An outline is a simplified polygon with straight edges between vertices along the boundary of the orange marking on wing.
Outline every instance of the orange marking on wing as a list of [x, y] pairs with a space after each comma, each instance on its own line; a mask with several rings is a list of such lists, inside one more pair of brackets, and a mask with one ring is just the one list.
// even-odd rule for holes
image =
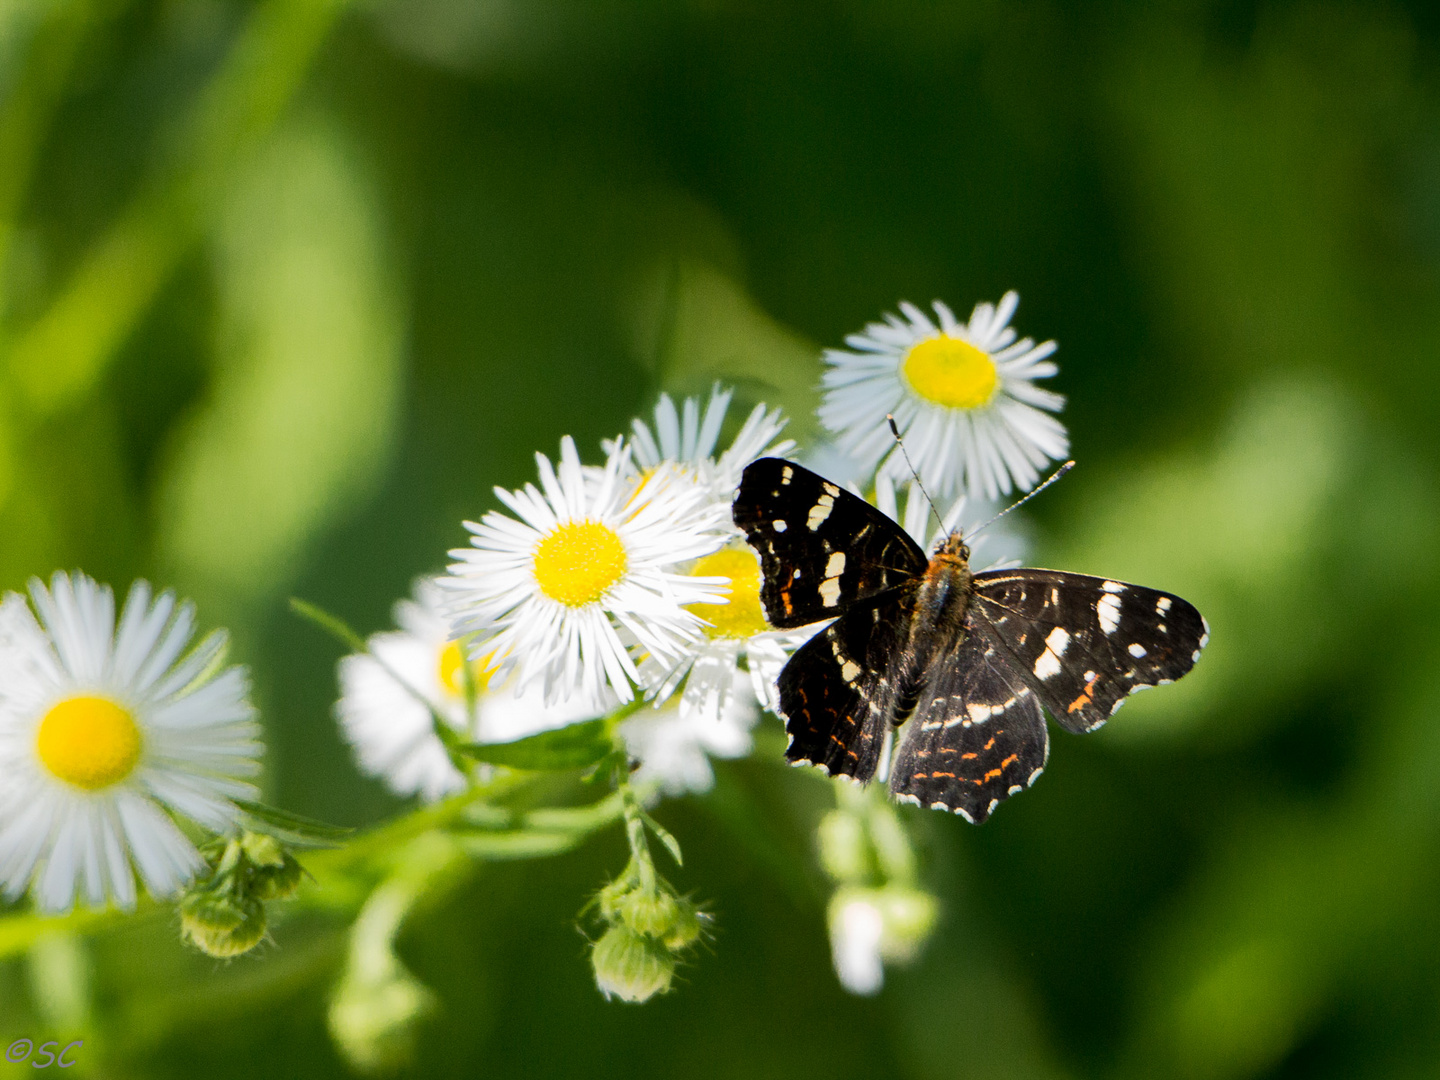
[[1003, 769], [994, 769], [985, 773], [984, 777], [984, 781], [987, 782], [992, 779], [998, 778], [1002, 775]]
[[1067, 707], [1067, 713], [1072, 713], [1085, 706], [1092, 703], [1092, 697], [1095, 684], [1098, 680], [1098, 674], [1089, 680], [1081, 694]]
[[978, 758], [978, 754], [971, 752], [966, 753], [962, 754], [962, 760], [973, 760]]
[[781, 590], [780, 596], [787, 615], [793, 614], [793, 605], [791, 599], [789, 589]]
[[1008, 767], [1012, 763], [1018, 760], [1018, 754], [1012, 754], [1002, 760], [1000, 764], [1000, 769], [1002, 770]]
[[985, 745], [983, 749], [987, 751], [991, 750], [993, 748], [995, 741], [995, 737], [991, 737]]
[[936, 771], [931, 773], [931, 778], [946, 778], [955, 779], [955, 774], [953, 773]]

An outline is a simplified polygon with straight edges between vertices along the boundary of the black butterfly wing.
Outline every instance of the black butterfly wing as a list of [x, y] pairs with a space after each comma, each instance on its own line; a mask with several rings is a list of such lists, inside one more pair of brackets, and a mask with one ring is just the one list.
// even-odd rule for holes
[[1002, 653], [982, 633], [972, 630], [952, 656], [935, 665], [892, 763], [890, 785], [895, 797], [927, 807], [948, 809], [977, 824], [985, 820], [998, 802], [1030, 786], [1042, 771], [1048, 756], [1048, 734], [1036, 694], [1025, 684]]
[[777, 679], [780, 704], [790, 742], [786, 755], [791, 762], [806, 762], [824, 767], [831, 775], [845, 775], [867, 782], [876, 771], [887, 727], [900, 649], [900, 635], [910, 620], [914, 596], [913, 589], [900, 589], [858, 602], [794, 653]]
[[925, 572], [929, 558], [899, 525], [858, 497], [797, 464], [778, 458], [761, 458], [746, 467], [732, 508], [733, 520], [761, 557], [763, 582], [761, 597], [767, 619], [775, 627], [792, 628], [831, 618], [855, 602], [896, 587]]
[[1104, 723], [1131, 693], [1180, 678], [1193, 667], [1208, 639], [1208, 627], [1198, 611], [1184, 599], [1165, 592], [1096, 577], [1039, 569], [986, 572], [975, 576], [971, 620], [999, 653], [1008, 659], [1058, 723], [1073, 732], [1090, 732]]

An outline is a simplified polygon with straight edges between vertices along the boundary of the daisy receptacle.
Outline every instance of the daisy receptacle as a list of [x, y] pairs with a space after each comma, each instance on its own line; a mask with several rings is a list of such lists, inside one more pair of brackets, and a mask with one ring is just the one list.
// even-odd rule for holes
[[498, 671], [516, 670], [522, 691], [538, 680], [548, 702], [572, 696], [599, 700], [609, 689], [621, 703], [631, 700], [640, 677], [631, 650], [676, 661], [700, 635], [703, 621], [688, 605], [719, 602], [722, 583], [680, 573], [674, 569], [723, 545], [729, 509], [708, 497], [705, 487], [676, 470], [658, 469], [633, 482], [628, 445], [614, 443], [603, 468], [586, 470], [571, 438], [563, 438], [558, 470], [544, 455], [536, 454], [541, 483], [513, 492], [496, 488], [497, 496], [516, 516], [491, 511], [479, 523], [467, 522], [472, 547], [450, 552], [456, 560], [444, 584], [452, 591], [453, 634], [471, 638], [470, 656], [490, 656]]
[[828, 349], [824, 355], [823, 398], [818, 415], [839, 446], [867, 469], [877, 468], [900, 482], [909, 477], [909, 467], [897, 450], [886, 417], [893, 415], [919, 477], [932, 496], [942, 500], [963, 492], [988, 500], [1034, 487], [1047, 463], [1064, 459], [1070, 447], [1065, 427], [1052, 415], [1065, 404], [1062, 396], [1034, 384], [1057, 373], [1054, 342], [1019, 338], [1010, 324], [1019, 296], [1011, 290], [997, 304], [977, 303], [968, 322], [960, 322], [943, 302], [933, 302], [934, 320], [914, 305], [901, 303], [902, 317], [891, 314], [846, 339], [849, 349]]
[[37, 579], [30, 582], [29, 599], [10, 592], [0, 604], [0, 886], [12, 899], [29, 890], [39, 910], [62, 913], [74, 905], [77, 895], [94, 908], [110, 902], [128, 910], [137, 902], [137, 875], [153, 897], [171, 898], [207, 863], [174, 819], [183, 818], [221, 836], [237, 831], [240, 812], [233, 800], [255, 800], [261, 745], [244, 669], [223, 666], [224, 631], [215, 631], [187, 653], [195, 628], [195, 610], [166, 592], [154, 597], [147, 583], [134, 584], [117, 619], [112, 591], [80, 573], [55, 575], [48, 587]]

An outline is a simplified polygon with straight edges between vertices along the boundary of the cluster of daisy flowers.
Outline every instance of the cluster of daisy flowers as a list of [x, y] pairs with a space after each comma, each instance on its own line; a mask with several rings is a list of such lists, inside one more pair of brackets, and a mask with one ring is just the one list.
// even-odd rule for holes
[[[777, 713], [776, 679], [790, 654], [818, 628], [778, 631], [765, 622], [759, 561], [732, 522], [730, 508], [745, 466], [762, 456], [796, 456], [779, 410], [755, 405], [721, 449], [732, 393], [717, 386], [707, 400], [661, 397], [652, 415], [601, 446], [593, 463], [565, 436], [556, 459], [536, 453], [537, 480], [516, 490], [494, 489], [501, 507], [466, 525], [470, 546], [454, 551], [447, 571], [418, 581], [395, 609], [396, 629], [375, 634], [340, 662], [336, 718], [362, 769], [401, 795], [435, 803], [489, 779], [497, 767], [455, 748], [509, 743], [610, 716], [629, 766], [624, 793], [633, 862], [600, 907], [611, 928], [596, 951], [597, 977], [605, 992], [638, 998], [665, 986], [668, 952], [695, 940], [697, 911], [667, 888], [648, 862], [647, 830], [673, 843], [642, 806], [662, 794], [703, 792], [714, 782], [709, 759], [747, 754], [761, 712]], [[155, 898], [175, 897], [219, 955], [253, 940], [255, 900], [283, 894], [299, 880], [290, 855], [246, 830], [262, 745], [243, 669], [223, 665], [223, 631], [188, 649], [194, 633], [194, 609], [136, 583], [117, 618], [111, 591], [77, 572], [0, 602], [0, 888], [12, 901], [28, 891], [42, 911], [138, 902], [137, 880]], [[1020, 339], [1009, 325], [1019, 298], [1008, 292], [996, 305], [978, 304], [966, 323], [937, 301], [933, 318], [910, 304], [825, 353], [820, 419], [829, 437], [802, 458], [872, 500], [925, 546], [975, 508], [1032, 486], [1068, 449], [1061, 398], [1035, 383], [1056, 373], [1053, 343]], [[862, 890], [854, 877], [835, 876], [842, 888], [830, 921], [841, 980], [858, 993], [878, 988], [880, 963], [905, 953], [889, 893]], [[657, 909], [678, 912], [668, 930], [654, 921]], [[627, 958], [601, 973], [600, 953]]]

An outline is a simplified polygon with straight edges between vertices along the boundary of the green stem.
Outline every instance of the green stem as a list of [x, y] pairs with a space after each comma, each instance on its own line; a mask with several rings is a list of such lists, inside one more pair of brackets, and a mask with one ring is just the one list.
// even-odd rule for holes
[[619, 782], [618, 787], [621, 797], [627, 838], [640, 887], [648, 892], [656, 889], [656, 872], [646, 836], [643, 813], [633, 788], [627, 777]]

